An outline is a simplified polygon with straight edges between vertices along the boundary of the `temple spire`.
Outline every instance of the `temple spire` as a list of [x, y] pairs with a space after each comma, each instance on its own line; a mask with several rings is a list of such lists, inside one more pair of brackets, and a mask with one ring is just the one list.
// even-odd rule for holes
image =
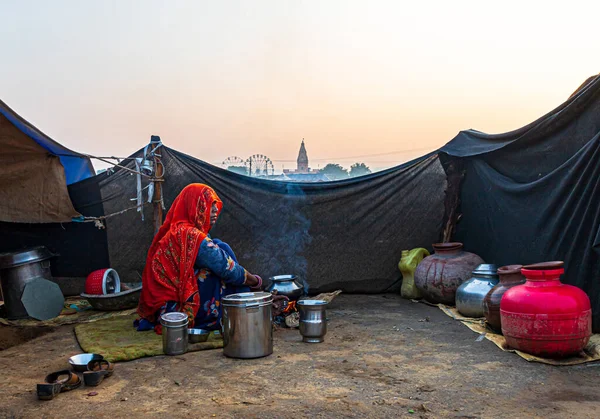
[[303, 137], [297, 160], [297, 172], [300, 173], [307, 173], [309, 172], [308, 163], [308, 158], [305, 146], [304, 139]]

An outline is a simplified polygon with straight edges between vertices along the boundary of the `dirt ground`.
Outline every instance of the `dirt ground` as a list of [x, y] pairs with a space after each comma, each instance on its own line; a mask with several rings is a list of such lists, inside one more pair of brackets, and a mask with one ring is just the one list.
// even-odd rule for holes
[[[282, 418], [315, 417], [440, 417], [481, 418], [494, 417], [599, 418], [600, 405], [600, 363], [571, 367], [555, 367], [527, 362], [514, 354], [503, 352], [486, 340], [476, 342], [477, 335], [436, 308], [404, 300], [395, 295], [341, 295], [328, 307], [329, 331], [323, 344], [303, 344], [297, 329], [276, 331], [274, 355], [259, 360], [235, 360], [224, 357], [221, 350], [196, 352], [177, 357], [155, 357], [117, 364], [114, 375], [94, 389], [83, 387], [60, 395], [52, 401], [37, 401], [35, 386], [47, 373], [66, 368], [68, 356], [81, 352], [71, 327], [65, 326], [25, 343], [0, 352], [0, 417], [179, 417], [249, 417]], [[98, 391], [97, 396], [87, 396], [92, 391]]]

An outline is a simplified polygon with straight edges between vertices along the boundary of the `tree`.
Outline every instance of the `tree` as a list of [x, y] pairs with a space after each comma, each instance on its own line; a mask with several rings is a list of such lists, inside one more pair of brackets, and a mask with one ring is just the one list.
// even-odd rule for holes
[[338, 164], [332, 164], [330, 163], [325, 166], [320, 172], [327, 175], [331, 180], [335, 180], [344, 179], [348, 177], [348, 171], [344, 168]]
[[239, 174], [248, 176], [248, 169], [244, 166], [231, 166], [227, 167], [227, 171], [228, 170]]
[[350, 171], [349, 174], [351, 177], [361, 176], [366, 175], [371, 173], [371, 171], [368, 166], [367, 166], [363, 163], [359, 163], [357, 162], [350, 167]]

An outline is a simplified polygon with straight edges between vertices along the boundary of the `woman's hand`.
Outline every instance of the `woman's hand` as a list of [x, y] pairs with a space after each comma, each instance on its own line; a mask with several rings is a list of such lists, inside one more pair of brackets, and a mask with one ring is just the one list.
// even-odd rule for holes
[[257, 275], [251, 274], [248, 271], [246, 279], [246, 285], [249, 286], [251, 291], [260, 291], [262, 288], [263, 282], [261, 277]]

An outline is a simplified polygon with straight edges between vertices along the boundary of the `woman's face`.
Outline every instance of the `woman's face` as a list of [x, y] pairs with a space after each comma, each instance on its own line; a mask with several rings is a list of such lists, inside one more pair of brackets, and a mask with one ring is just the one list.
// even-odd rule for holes
[[217, 220], [218, 216], [218, 207], [216, 202], [214, 202], [211, 207], [210, 216], [210, 223], [211, 227], [214, 226]]

